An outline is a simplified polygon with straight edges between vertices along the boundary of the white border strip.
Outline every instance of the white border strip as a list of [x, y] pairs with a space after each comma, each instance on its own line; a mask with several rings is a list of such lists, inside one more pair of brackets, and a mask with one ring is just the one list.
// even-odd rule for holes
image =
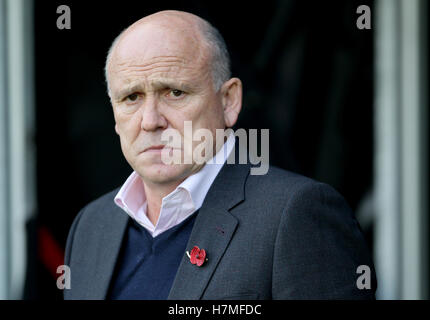
[[378, 280], [377, 297], [381, 299], [424, 299], [428, 298], [428, 208], [427, 192], [428, 188], [428, 174], [427, 107], [427, 74], [426, 11], [426, 0], [380, 0], [376, 2], [375, 73], [375, 180], [376, 215], [375, 236], [375, 261]]
[[8, 298], [9, 286], [8, 282], [9, 276], [9, 252], [8, 229], [8, 186], [7, 151], [8, 147], [7, 140], [7, 130], [6, 107], [7, 102], [6, 81], [7, 62], [6, 57], [6, 49], [7, 45], [6, 40], [6, 26], [5, 22], [6, 16], [6, 11], [5, 0], [0, 0], [0, 299], [3, 300]]
[[378, 281], [377, 298], [382, 299], [400, 299], [400, 277], [401, 273], [400, 258], [400, 251], [401, 239], [399, 234], [400, 228], [400, 198], [401, 192], [400, 183], [400, 134], [398, 126], [400, 122], [399, 113], [399, 84], [398, 80], [400, 76], [398, 67], [399, 61], [397, 27], [399, 12], [398, 0], [380, 0], [375, 3], [375, 114], [374, 122], [375, 134], [375, 212], [376, 216], [375, 223], [375, 265]]
[[401, 140], [402, 146], [402, 166], [401, 170], [403, 186], [402, 217], [402, 231], [403, 237], [402, 256], [403, 264], [402, 287], [403, 299], [423, 299], [426, 294], [428, 270], [426, 260], [428, 254], [427, 235], [428, 230], [426, 217], [427, 213], [425, 202], [426, 194], [427, 174], [426, 169], [428, 164], [426, 157], [428, 147], [425, 136], [426, 118], [424, 113], [428, 107], [426, 99], [427, 86], [425, 73], [427, 68], [425, 62], [427, 58], [425, 45], [426, 31], [424, 22], [426, 11], [424, 0], [403, 0], [401, 3], [402, 23], [402, 55], [401, 59], [402, 75], [401, 79], [403, 92], [401, 114], [403, 127]]
[[10, 299], [22, 299], [26, 270], [26, 223], [29, 217], [35, 212], [34, 162], [35, 158], [34, 135], [34, 88], [33, 65], [32, 59], [34, 55], [33, 42], [33, 0], [7, 0], [8, 64], [9, 105], [8, 106], [9, 140], [10, 204], [10, 243], [11, 247], [10, 262]]

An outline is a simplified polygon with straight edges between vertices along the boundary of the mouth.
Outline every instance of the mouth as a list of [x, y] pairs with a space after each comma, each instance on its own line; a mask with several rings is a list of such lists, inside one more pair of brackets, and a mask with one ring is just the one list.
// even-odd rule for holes
[[145, 149], [144, 149], [142, 153], [149, 152], [160, 152], [165, 148], [170, 148], [163, 145], [159, 145], [155, 146], [152, 146]]

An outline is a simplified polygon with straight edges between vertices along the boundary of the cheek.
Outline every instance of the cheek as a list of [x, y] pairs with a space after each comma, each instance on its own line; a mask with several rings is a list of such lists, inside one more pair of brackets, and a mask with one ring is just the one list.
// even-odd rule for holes
[[138, 114], [133, 114], [135, 115], [119, 115], [115, 116], [116, 125], [118, 129], [118, 132], [121, 138], [121, 141], [127, 141], [131, 142], [136, 139], [136, 138], [139, 134], [141, 125], [141, 121]]
[[209, 128], [207, 129], [215, 128], [219, 128], [222, 123], [223, 115], [221, 103], [217, 102], [216, 97], [211, 97], [211, 99], [207, 98], [203, 99], [190, 105], [190, 107], [186, 109], [183, 116], [185, 120], [193, 120], [193, 127], [200, 128]]
[[198, 117], [200, 127], [202, 127], [210, 129], [210, 130], [224, 127], [224, 123], [223, 118], [224, 120], [223, 110], [221, 104], [215, 101], [213, 102], [208, 102], [202, 110]]

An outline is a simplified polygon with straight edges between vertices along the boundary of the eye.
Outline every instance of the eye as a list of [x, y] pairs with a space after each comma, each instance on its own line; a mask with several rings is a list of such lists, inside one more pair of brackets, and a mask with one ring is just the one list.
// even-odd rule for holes
[[129, 95], [126, 97], [126, 100], [131, 102], [135, 102], [138, 98], [139, 97], [138, 94], [134, 93]]
[[169, 96], [171, 96], [176, 98], [180, 97], [185, 93], [182, 91], [177, 89], [173, 89], [169, 91]]

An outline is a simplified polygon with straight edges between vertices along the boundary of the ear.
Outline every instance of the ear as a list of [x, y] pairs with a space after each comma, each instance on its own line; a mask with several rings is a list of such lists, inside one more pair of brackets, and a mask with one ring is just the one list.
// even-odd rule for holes
[[240, 79], [236, 78], [232, 78], [224, 83], [220, 90], [224, 114], [224, 118], [225, 124], [227, 128], [233, 127], [237, 120], [242, 107], [242, 83]]

